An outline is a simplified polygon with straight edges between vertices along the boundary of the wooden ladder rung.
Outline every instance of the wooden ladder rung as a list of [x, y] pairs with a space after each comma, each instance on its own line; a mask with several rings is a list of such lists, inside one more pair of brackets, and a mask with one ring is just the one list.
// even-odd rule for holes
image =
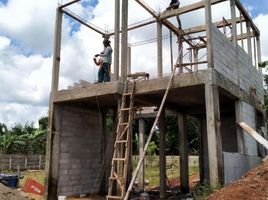
[[131, 93], [125, 93], [122, 95], [127, 96], [131, 96], [133, 94]]
[[113, 158], [113, 160], [118, 161], [125, 161], [127, 159], [123, 158]]
[[106, 196], [107, 199], [123, 199], [123, 197], [119, 196]]
[[125, 111], [130, 110], [130, 108], [122, 108], [121, 111]]
[[116, 141], [116, 143], [125, 143], [129, 141], [126, 140], [118, 140], [120, 141]]
[[124, 122], [126, 123], [120, 123], [119, 126], [129, 125], [128, 124], [128, 122]]

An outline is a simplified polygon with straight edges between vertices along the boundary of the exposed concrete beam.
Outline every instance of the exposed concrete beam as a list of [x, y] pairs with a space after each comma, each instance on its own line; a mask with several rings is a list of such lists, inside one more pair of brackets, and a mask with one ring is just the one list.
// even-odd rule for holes
[[248, 21], [249, 21], [250, 25], [250, 26], [256, 34], [257, 36], [260, 35], [260, 31], [259, 30], [254, 23], [252, 19], [249, 15], [248, 13], [242, 4], [239, 0], [235, 0], [236, 6], [240, 11], [245, 19]]
[[60, 6], [58, 7], [62, 9], [63, 8], [78, 2], [82, 0], [74, 0], [72, 1], [67, 3]]
[[[162, 20], [179, 15], [186, 13], [203, 8], [205, 7], [204, 1], [200, 1], [200, 2], [195, 3], [187, 6], [181, 7], [178, 9], [167, 11], [164, 12], [159, 15], [159, 20]], [[216, 4], [227, 1], [225, 0], [211, 0], [211, 4], [214, 5], [212, 4]]]
[[[190, 34], [202, 32], [206, 31], [206, 25], [200, 25], [202, 26], [198, 26], [186, 29], [183, 30], [185, 34]], [[229, 20], [225, 20], [228, 22], [226, 23], [222, 21], [215, 22], [214, 25], [218, 27], [218, 28], [222, 28], [224, 26], [228, 26], [232, 24], [232, 23], [231, 19], [227, 19]], [[237, 17], [236, 19], [236, 23], [240, 23], [240, 19], [241, 21], [240, 17]], [[245, 22], [245, 18], [242, 18], [242, 22]]]
[[93, 26], [86, 22], [81, 19], [80, 19], [72, 13], [71, 12], [66, 10], [67, 9], [64, 9], [61, 11], [75, 20], [89, 28], [102, 35], [106, 35], [107, 34]]

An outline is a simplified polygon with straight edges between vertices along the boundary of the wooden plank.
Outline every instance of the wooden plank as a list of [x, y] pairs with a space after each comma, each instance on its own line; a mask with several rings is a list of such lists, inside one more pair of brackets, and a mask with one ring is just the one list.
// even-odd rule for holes
[[247, 124], [244, 122], [239, 122], [239, 125], [252, 137], [258, 142], [261, 144], [268, 150], [268, 141], [264, 138], [251, 127]]
[[158, 72], [157, 74], [158, 78], [162, 77], [163, 75], [163, 68], [162, 53], [163, 53], [162, 50], [162, 24], [159, 22], [157, 22], [157, 67], [158, 65], [157, 70], [158, 68], [157, 72]]
[[120, 41], [120, 0], [115, 0], [115, 24], [114, 41], [114, 68], [115, 80], [118, 80], [119, 78], [119, 63]]
[[[141, 159], [141, 157], [144, 147], [144, 143], [145, 127], [145, 120], [141, 118], [138, 120], [139, 126], [139, 159]], [[138, 187], [139, 191], [144, 191], [144, 161], [142, 161], [141, 168], [138, 175]]]
[[237, 0], [230, 0], [231, 15], [232, 25], [232, 43], [235, 45], [237, 45], [237, 30], [236, 23], [237, 25], [236, 20], [236, 12], [235, 1]]
[[124, 0], [123, 2], [122, 0], [122, 6], [121, 11], [122, 15], [121, 24], [122, 28], [121, 39], [121, 81], [125, 82], [127, 79], [127, 67], [128, 43], [128, 6], [128, 0]]
[[180, 161], [180, 178], [181, 188], [181, 192], [185, 194], [189, 192], [189, 173], [188, 154], [188, 148], [187, 129], [187, 125], [186, 114], [184, 113], [179, 113], [178, 116], [178, 121], [179, 139], [179, 143]]
[[[200, 1], [195, 3], [185, 6], [179, 8], [179, 9], [164, 11], [164, 12], [160, 14], [159, 18], [160, 20], [167, 19], [171, 17], [172, 17], [183, 14], [194, 11], [200, 9], [204, 8], [205, 6], [204, 1]], [[223, 2], [227, 1], [225, 0], [211, 0], [211, 4], [217, 4]]]
[[247, 44], [248, 54], [250, 57], [251, 59], [252, 57], [252, 48], [251, 37], [250, 33], [251, 33], [250, 29], [250, 25], [248, 21], [246, 23], [247, 37]]
[[151, 8], [150, 8], [148, 4], [147, 4], [142, 0], [135, 0], [138, 4], [142, 6], [146, 11], [156, 18], [157, 18], [157, 13]]
[[219, 94], [218, 87], [214, 85], [206, 84], [205, 87], [206, 112], [207, 125], [207, 129], [208, 151], [208, 155], [210, 184], [214, 186], [223, 183], [223, 162], [222, 147], [221, 143], [220, 126], [220, 117], [219, 98]]
[[160, 199], [164, 199], [166, 196], [166, 149], [165, 151], [166, 143], [165, 135], [166, 131], [166, 125], [165, 110], [163, 109], [159, 119], [159, 136], [160, 134], [159, 141], [159, 154], [160, 178]]

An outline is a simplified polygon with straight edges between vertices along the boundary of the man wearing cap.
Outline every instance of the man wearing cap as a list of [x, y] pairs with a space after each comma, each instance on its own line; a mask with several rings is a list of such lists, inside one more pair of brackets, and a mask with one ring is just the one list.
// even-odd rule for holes
[[99, 56], [103, 58], [102, 70], [100, 72], [99, 70], [98, 79], [98, 83], [107, 82], [111, 81], [110, 80], [110, 68], [112, 61], [112, 53], [113, 51], [110, 45], [110, 41], [107, 39], [106, 38], [103, 42], [104, 47], [104, 51], [99, 54], [96, 54], [95, 57], [97, 57]]

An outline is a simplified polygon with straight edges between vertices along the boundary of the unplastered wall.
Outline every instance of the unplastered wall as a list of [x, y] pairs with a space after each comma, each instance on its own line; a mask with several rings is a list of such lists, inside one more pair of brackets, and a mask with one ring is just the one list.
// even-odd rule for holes
[[77, 195], [97, 192], [96, 191], [99, 184], [97, 181], [98, 174], [100, 173], [102, 154], [101, 146], [102, 140], [102, 134], [101, 121], [98, 113], [84, 109], [68, 106], [64, 106], [62, 112], [60, 145], [59, 166], [58, 195]]
[[[236, 48], [231, 41], [226, 38], [226, 36], [219, 31], [216, 26], [212, 26], [213, 35], [212, 33], [214, 60], [214, 68], [228, 79], [237, 85], [239, 83], [241, 88], [246, 92], [250, 92], [251, 88], [255, 89], [259, 100], [262, 102], [264, 97], [263, 88], [262, 74], [252, 65], [252, 60], [246, 52], [238, 45], [236, 53]], [[239, 73], [239, 79], [237, 78]]]
[[[256, 120], [255, 109], [250, 105], [244, 102], [242, 102], [241, 107], [241, 111], [240, 116], [241, 114], [241, 120], [246, 123], [254, 129], [256, 128]], [[246, 155], [250, 155], [257, 156], [258, 154], [257, 146], [257, 142], [243, 130], [243, 136], [245, 152]]]

